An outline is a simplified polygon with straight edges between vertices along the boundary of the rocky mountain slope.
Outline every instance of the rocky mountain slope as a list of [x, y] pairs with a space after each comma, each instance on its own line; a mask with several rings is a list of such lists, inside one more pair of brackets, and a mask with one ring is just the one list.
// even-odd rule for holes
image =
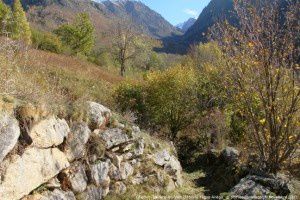
[[[95, 27], [98, 40], [104, 36], [120, 21], [133, 23], [133, 24], [137, 31], [141, 31], [145, 34], [155, 38], [161, 38], [173, 35], [181, 34], [177, 29], [168, 22], [159, 14], [152, 10], [144, 4], [138, 1], [130, 0], [121, 0], [113, 1], [109, 0], [98, 2], [90, 0], [23, 0], [22, 3], [27, 12], [28, 18], [32, 25], [40, 29], [48, 30], [52, 30], [62, 24], [70, 22], [76, 17], [76, 13], [85, 12], [89, 13]], [[12, 4], [13, 0], [4, 0], [5, 3]]]
[[180, 30], [185, 33], [190, 27], [192, 27], [197, 20], [194, 18], [189, 18], [188, 20], [184, 22], [177, 25], [176, 27]]
[[221, 20], [228, 20], [228, 22], [232, 24], [236, 24], [237, 22], [237, 18], [234, 12], [233, 4], [233, 0], [212, 0], [208, 5], [202, 12], [197, 20], [191, 28], [186, 32], [182, 38], [183, 41], [189, 45], [190, 44], [201, 42], [204, 42], [206, 38], [206, 34], [209, 28], [213, 26], [213, 25]]
[[185, 54], [188, 50], [191, 45], [196, 44], [207, 41], [207, 33], [210, 27], [211, 27], [218, 22], [225, 20], [234, 25], [238, 24], [238, 19], [234, 11], [233, 4], [233, 0], [212, 0], [203, 10], [198, 18], [188, 30], [182, 35], [177, 35], [169, 37], [164, 38], [163, 41], [164, 47], [160, 50], [164, 52]]
[[142, 30], [142, 32], [146, 34], [155, 38], [161, 38], [170, 36], [180, 34], [180, 32], [176, 30], [176, 28], [164, 19], [161, 15], [156, 12], [152, 10], [140, 1], [127, 0], [111, 1], [108, 0], [101, 3], [105, 6], [105, 9], [109, 11], [113, 15], [118, 18], [128, 18]]
[[[25, 113], [29, 113], [35, 108], [23, 107], [11, 107], [11, 111], [18, 110], [17, 114], [6, 111], [0, 111], [0, 188], [1, 200], [39, 200], [52, 199], [73, 200], [77, 199], [92, 200], [98, 200], [110, 194], [124, 194], [127, 187], [137, 185], [145, 185], [154, 192], [171, 191], [183, 184], [181, 165], [174, 155], [174, 147], [170, 144], [151, 137], [146, 133], [142, 132], [137, 126], [123, 123], [117, 120], [117, 115], [113, 113], [107, 108], [95, 102], [87, 102], [86, 106], [89, 122], [68, 122], [48, 113], [41, 120], [28, 122], [23, 118]], [[29, 121], [34, 118], [25, 118]]]

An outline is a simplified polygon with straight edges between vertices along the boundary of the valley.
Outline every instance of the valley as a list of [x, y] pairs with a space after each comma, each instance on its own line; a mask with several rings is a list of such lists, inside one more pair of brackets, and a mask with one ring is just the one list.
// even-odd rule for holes
[[[212, 0], [205, 4], [199, 1], [201, 12], [196, 9], [195, 3], [182, 0], [165, 0], [169, 2], [123, 0], [0, 0], [0, 200], [57, 200], [206, 199], [300, 199], [300, 73], [299, 22], [300, 2], [296, 0], [253, 1], [243, 0]], [[167, 4], [165, 11], [160, 13], [157, 8]], [[175, 17], [184, 16], [177, 26]], [[170, 11], [174, 17], [170, 21]]]

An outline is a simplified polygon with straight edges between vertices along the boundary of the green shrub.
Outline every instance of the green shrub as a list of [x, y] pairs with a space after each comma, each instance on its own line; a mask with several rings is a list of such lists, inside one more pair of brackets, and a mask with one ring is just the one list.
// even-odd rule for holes
[[38, 31], [39, 30], [32, 30], [32, 41], [34, 46], [38, 49], [49, 51], [55, 53], [61, 53], [63, 50], [62, 43], [60, 39], [55, 35], [51, 33]]
[[163, 72], [160, 71], [149, 73], [146, 77], [144, 82], [140, 84], [130, 84], [126, 83], [120, 86], [116, 91], [115, 98], [118, 106], [122, 111], [129, 110], [138, 113], [139, 120], [143, 122], [147, 120], [150, 124], [157, 125], [161, 127], [166, 127], [169, 131], [170, 135], [168, 136], [173, 140], [175, 140], [178, 132], [191, 123], [198, 113], [197, 108], [197, 80], [195, 70], [186, 67], [178, 66], [169, 69]]
[[114, 65], [114, 61], [111, 54], [108, 51], [104, 50], [100, 50], [96, 51], [93, 51], [88, 57], [88, 61], [100, 66], [106, 67], [108, 68]]
[[156, 124], [167, 127], [170, 132], [171, 139], [175, 140], [178, 132], [190, 124], [196, 116], [198, 112], [197, 107], [197, 100], [198, 102], [197, 93], [197, 79], [195, 70], [187, 67], [178, 66], [169, 69], [163, 72], [164, 73], [158, 71], [150, 73], [147, 77], [146, 83], [146, 106], [150, 116], [151, 116], [151, 121]]
[[126, 113], [127, 111], [131, 111], [135, 113], [139, 123], [144, 123], [148, 120], [147, 113], [147, 109], [145, 103], [145, 96], [144, 85], [140, 83], [126, 82], [122, 83], [124, 84], [119, 85], [115, 91], [114, 96], [115, 101], [117, 106], [121, 111], [121, 112]]

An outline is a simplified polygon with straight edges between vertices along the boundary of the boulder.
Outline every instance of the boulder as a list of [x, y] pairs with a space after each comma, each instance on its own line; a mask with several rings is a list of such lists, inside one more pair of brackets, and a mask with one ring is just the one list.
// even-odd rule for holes
[[33, 190], [42, 184], [45, 183], [59, 173], [63, 169], [69, 167], [68, 161], [65, 155], [60, 151], [56, 148], [50, 149], [46, 149], [28, 148], [21, 157], [18, 157], [8, 166], [3, 175], [3, 181], [0, 186], [1, 199], [19, 199], [28, 194]]
[[247, 178], [243, 178], [245, 179], [241, 179], [241, 180], [235, 187], [230, 190], [230, 196], [241, 196], [246, 198], [249, 197], [255, 197], [253, 196], [260, 197], [258, 196], [262, 197], [267, 198], [267, 196], [271, 195], [271, 191], [267, 188], [266, 188], [252, 180]]
[[75, 195], [70, 191], [66, 192], [59, 189], [55, 189], [54, 191], [46, 191], [41, 194], [37, 194], [31, 195], [22, 199], [23, 200], [76, 200]]
[[71, 128], [71, 132], [68, 137], [67, 140], [67, 147], [65, 152], [70, 162], [71, 161], [84, 157], [85, 153], [86, 154], [85, 150], [85, 146], [88, 141], [91, 134], [91, 132], [87, 124], [85, 123], [76, 123], [78, 124], [74, 124]]
[[88, 113], [90, 124], [92, 129], [95, 129], [100, 128], [107, 123], [109, 119], [112, 115], [111, 110], [102, 105], [94, 102], [87, 102], [88, 106]]
[[104, 194], [104, 192], [102, 188], [101, 187], [97, 187], [93, 185], [91, 185], [87, 187], [86, 191], [77, 196], [78, 198], [76, 199], [89, 200], [101, 200], [103, 198]]
[[239, 151], [234, 148], [230, 147], [226, 147], [221, 153], [221, 159], [223, 159], [226, 163], [231, 164], [233, 164], [237, 162], [239, 158], [240, 153], [239, 152]]
[[175, 182], [176, 186], [182, 186], [183, 184], [182, 172], [182, 168], [180, 163], [176, 157], [172, 156], [171, 156], [169, 161], [166, 165], [165, 163], [164, 169], [173, 179]]
[[69, 127], [67, 123], [64, 119], [58, 119], [54, 117], [49, 117], [51, 118], [42, 121], [35, 125], [31, 130], [29, 134], [33, 142], [32, 145], [39, 148], [48, 148], [53, 146], [57, 146], [63, 143], [65, 137], [67, 137], [70, 131]]
[[263, 196], [263, 197], [271, 194], [276, 195], [282, 196], [286, 196], [290, 194], [289, 186], [288, 185], [288, 181], [285, 180], [274, 176], [266, 176], [248, 175], [248, 176], [240, 180], [240, 182], [230, 190], [231, 195], [250, 196]]
[[1, 113], [3, 114], [0, 114], [0, 163], [1, 163], [7, 154], [13, 149], [17, 142], [20, 135], [20, 129], [18, 123], [18, 121], [13, 117], [5, 113]]
[[160, 166], [164, 166], [169, 161], [171, 157], [169, 153], [165, 148], [164, 150], [159, 152], [155, 154], [153, 159], [154, 159], [155, 164], [159, 165]]
[[132, 166], [132, 165], [127, 162], [123, 162], [122, 164], [121, 162], [120, 170], [120, 174], [122, 179], [124, 180], [126, 179], [133, 174], [134, 170]]
[[88, 179], [83, 166], [81, 163], [78, 162], [74, 164], [68, 169], [68, 179], [73, 192], [77, 194], [82, 192], [86, 189], [87, 185], [87, 183]]
[[100, 162], [97, 164], [95, 164], [91, 166], [91, 177], [95, 185], [99, 186], [108, 185], [110, 181], [110, 179], [108, 175], [109, 171], [109, 162]]
[[116, 128], [112, 129], [109, 129], [107, 130], [99, 136], [104, 140], [107, 149], [111, 149], [111, 148], [119, 145], [129, 141], [129, 139], [126, 133], [124, 133], [121, 129]]

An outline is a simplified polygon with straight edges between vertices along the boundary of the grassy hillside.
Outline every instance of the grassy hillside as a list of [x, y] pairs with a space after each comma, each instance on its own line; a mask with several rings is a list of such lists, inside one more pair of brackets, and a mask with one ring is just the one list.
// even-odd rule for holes
[[109, 106], [110, 102], [110, 95], [114, 85], [123, 79], [119, 77], [117, 72], [105, 70], [96, 65], [73, 56], [61, 55], [33, 49], [26, 49], [17, 43], [3, 38], [0, 41], [1, 45], [0, 54], [1, 59], [0, 66], [0, 73], [2, 78], [0, 89], [3, 95], [13, 96], [29, 102], [44, 103], [50, 105], [65, 105], [69, 102], [75, 102], [88, 99], [98, 101]]

